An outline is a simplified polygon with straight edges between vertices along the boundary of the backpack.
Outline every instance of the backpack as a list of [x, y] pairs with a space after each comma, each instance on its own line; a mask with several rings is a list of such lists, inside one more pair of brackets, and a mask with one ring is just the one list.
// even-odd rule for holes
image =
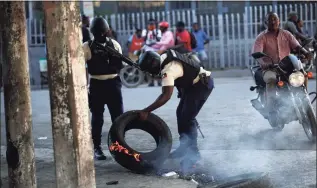
[[195, 37], [192, 32], [188, 32], [190, 36], [191, 42], [191, 48], [194, 49], [197, 47], [197, 41]]

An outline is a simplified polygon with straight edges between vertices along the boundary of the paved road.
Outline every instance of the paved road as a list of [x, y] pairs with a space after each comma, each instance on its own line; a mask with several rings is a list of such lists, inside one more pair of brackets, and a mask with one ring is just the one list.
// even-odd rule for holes
[[[249, 86], [253, 84], [253, 80], [247, 77], [239, 78], [217, 78], [215, 81], [216, 87], [206, 104], [198, 116], [198, 120], [206, 137], [205, 139], [199, 138], [199, 147], [201, 148], [205, 166], [215, 173], [222, 173], [230, 175], [235, 175], [240, 173], [256, 171], [270, 172], [269, 173], [275, 186], [279, 188], [308, 187], [316, 184], [316, 144], [309, 143], [302, 128], [297, 122], [293, 122], [287, 125], [283, 131], [279, 133], [272, 132], [270, 126], [266, 120], [261, 117], [259, 113], [252, 108], [249, 101], [256, 97], [256, 93], [249, 91]], [[49, 101], [48, 91], [32, 91], [33, 123], [33, 132], [37, 156], [39, 160], [52, 162], [52, 140], [50, 120]], [[157, 97], [160, 92], [160, 88], [153, 88], [142, 87], [134, 89], [123, 89], [125, 110], [132, 110], [141, 109], [152, 102]], [[173, 98], [165, 106], [154, 112], [167, 122], [173, 134], [174, 148], [178, 143], [178, 138], [176, 124], [175, 112], [178, 101], [175, 91]], [[140, 131], [131, 131], [127, 136], [128, 140], [135, 149], [140, 150], [147, 150], [154, 148], [154, 143], [150, 137]], [[98, 161], [96, 167], [98, 173], [103, 173], [113, 171], [119, 173], [126, 171], [113, 162], [106, 163]], [[103, 131], [104, 148], [106, 148], [105, 142], [108, 129], [110, 125], [110, 120], [107, 109], [105, 115], [105, 123]], [[310, 91], [316, 91], [316, 81], [312, 80], [309, 84]], [[4, 125], [1, 128], [1, 145], [5, 145]], [[104, 178], [97, 178], [97, 182], [102, 180]], [[46, 139], [38, 139], [42, 137], [46, 137]], [[53, 174], [47, 176], [54, 177]]]

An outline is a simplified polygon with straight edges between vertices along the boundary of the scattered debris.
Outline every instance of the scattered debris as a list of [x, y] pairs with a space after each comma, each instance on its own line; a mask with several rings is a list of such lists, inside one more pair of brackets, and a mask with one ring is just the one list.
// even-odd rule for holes
[[190, 180], [190, 181], [198, 185], [199, 185], [199, 183], [193, 179]]
[[164, 177], [178, 178], [179, 176], [176, 172], [172, 171], [173, 172], [169, 172], [162, 175]]
[[109, 181], [111, 182], [107, 182], [106, 185], [114, 185], [118, 184], [118, 181]]
[[39, 137], [38, 140], [46, 140], [48, 138], [46, 137]]

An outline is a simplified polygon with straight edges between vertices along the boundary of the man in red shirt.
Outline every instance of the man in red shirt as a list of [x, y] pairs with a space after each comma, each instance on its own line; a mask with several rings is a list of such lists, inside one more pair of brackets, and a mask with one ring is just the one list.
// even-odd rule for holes
[[176, 34], [175, 45], [184, 44], [184, 48], [180, 48], [180, 49], [176, 51], [179, 51], [181, 53], [191, 52], [192, 51], [191, 44], [191, 38], [189, 33], [185, 28], [185, 23], [181, 21], [179, 21], [176, 25]]

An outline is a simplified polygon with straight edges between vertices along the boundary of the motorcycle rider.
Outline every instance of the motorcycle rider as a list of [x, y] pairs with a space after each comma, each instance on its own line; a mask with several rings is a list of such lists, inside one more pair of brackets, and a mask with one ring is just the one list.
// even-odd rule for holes
[[161, 31], [156, 28], [155, 20], [151, 18], [148, 21], [147, 29], [143, 30], [142, 33], [142, 37], [144, 37], [144, 40], [146, 45], [150, 46], [154, 44], [159, 41], [160, 41], [161, 35], [162, 35]]
[[184, 171], [190, 170], [190, 168], [200, 160], [200, 154], [197, 143], [197, 130], [198, 124], [196, 117], [211, 93], [214, 87], [213, 79], [211, 77], [211, 72], [204, 69], [201, 65], [199, 61], [196, 61], [183, 54], [177, 52], [171, 49], [169, 49], [161, 55], [152, 51], [148, 51], [143, 54], [138, 61], [141, 69], [153, 75], [161, 75], [162, 79], [162, 93], [152, 104], [140, 111], [140, 120], [146, 120], [149, 113], [164, 105], [171, 97], [173, 92], [174, 86], [180, 91], [180, 101], [176, 112], [178, 128], [178, 132], [180, 136], [180, 146], [169, 156], [173, 159], [180, 159], [181, 165]]
[[284, 29], [287, 30], [292, 33], [295, 37], [299, 39], [299, 41], [302, 41], [307, 40], [307, 37], [299, 30], [297, 25], [299, 20], [298, 16], [296, 12], [290, 12], [288, 16], [288, 20], [286, 21], [284, 25]]
[[[253, 48], [253, 53], [258, 52], [262, 52], [273, 58], [273, 64], [278, 64], [282, 59], [290, 54], [292, 49], [301, 51], [307, 58], [311, 58], [311, 54], [303, 48], [301, 47], [299, 43], [296, 39], [289, 31], [279, 28], [280, 23], [278, 15], [272, 12], [267, 14], [266, 19], [267, 24], [268, 28], [257, 36]], [[276, 83], [276, 78], [277, 76], [275, 71], [269, 69], [271, 64], [272, 64], [271, 59], [263, 57], [260, 61], [260, 65], [262, 69], [255, 74], [261, 74], [262, 72], [263, 79], [266, 84], [266, 90], [267, 96], [266, 100], [269, 111], [269, 116], [275, 120], [273, 109], [273, 103], [274, 91]]]
[[120, 78], [118, 75], [123, 66], [121, 59], [108, 53], [101, 51], [97, 48], [97, 44], [107, 45], [116, 50], [122, 54], [122, 50], [120, 44], [116, 41], [107, 37], [106, 36], [109, 31], [109, 26], [106, 20], [101, 17], [97, 17], [92, 20], [90, 30], [94, 37], [93, 40], [84, 43], [83, 46], [84, 54], [90, 76], [89, 95], [89, 107], [92, 114], [91, 120], [92, 128], [92, 136], [94, 147], [94, 155], [97, 160], [105, 160], [106, 158], [101, 147], [101, 138], [102, 128], [104, 121], [103, 116], [104, 110], [104, 106], [106, 103], [110, 113], [112, 122], [123, 113], [123, 105], [121, 89], [122, 86]]
[[163, 52], [165, 50], [173, 46], [174, 46], [174, 37], [173, 33], [169, 30], [168, 31], [169, 25], [169, 23], [165, 21], [163, 21], [159, 23], [159, 28], [162, 34], [162, 36], [159, 42], [157, 42], [152, 46], [151, 47], [157, 50], [159, 54]]
[[[174, 36], [172, 32], [168, 30], [169, 24], [168, 22], [164, 21], [163, 21], [159, 23], [159, 28], [162, 34], [160, 41], [155, 43], [151, 47], [160, 54], [161, 53], [165, 50], [173, 46], [174, 46]], [[149, 86], [154, 86], [154, 77], [150, 77], [149, 80]], [[162, 80], [158, 79], [158, 86], [161, 86], [161, 81]]]
[[[147, 29], [142, 31], [142, 37], [144, 37], [145, 44], [150, 47], [156, 43], [159, 42], [162, 36], [162, 34], [161, 30], [157, 29], [156, 26], [156, 21], [152, 18], [151, 17], [148, 21]], [[153, 76], [149, 78], [149, 82], [148, 86], [151, 87], [155, 86], [154, 85], [154, 80], [157, 80], [158, 84], [158, 86], [161, 86], [161, 80], [156, 78]]]

